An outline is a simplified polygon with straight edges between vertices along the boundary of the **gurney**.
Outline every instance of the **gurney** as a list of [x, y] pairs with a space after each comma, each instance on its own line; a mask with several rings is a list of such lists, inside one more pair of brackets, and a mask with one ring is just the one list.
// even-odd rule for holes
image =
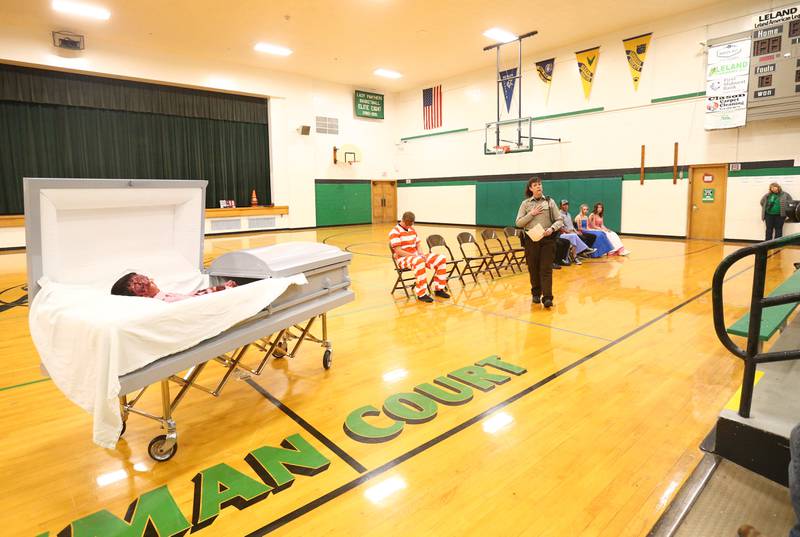
[[[354, 299], [348, 274], [351, 255], [332, 246], [315, 243], [286, 243], [227, 253], [217, 258], [203, 274], [207, 284], [214, 285], [233, 279], [245, 291], [229, 290], [217, 294], [245, 292], [249, 284], [258, 289], [272, 282], [293, 281], [280, 288], [282, 293], [260, 310], [196, 344], [129, 369], [122, 363], [118, 380], [120, 435], [124, 434], [128, 418], [134, 413], [157, 421], [166, 432], [152, 439], [147, 452], [157, 461], [169, 460], [177, 451], [177, 426], [173, 415], [190, 387], [218, 397], [231, 377], [244, 378], [262, 373], [270, 358], [293, 358], [306, 340], [322, 346], [322, 367], [331, 368], [334, 350], [328, 337], [327, 312]], [[188, 264], [198, 271], [202, 270], [205, 181], [94, 180], [76, 179], [24, 179], [25, 193], [29, 300], [32, 304], [30, 332], [34, 335], [34, 317], [40, 285], [86, 286], [108, 278], [108, 270], [135, 267], [142, 262], [147, 270], [160, 271], [166, 266]], [[147, 388], [158, 383], [161, 393], [161, 414], [153, 414], [136, 407]], [[198, 377], [211, 363], [221, 367], [221, 379], [210, 387], [197, 384]], [[69, 384], [52, 377], [60, 388]], [[41, 326], [37, 326], [37, 339], [41, 340]], [[188, 300], [201, 302], [205, 296]], [[156, 300], [136, 297], [130, 300]]]

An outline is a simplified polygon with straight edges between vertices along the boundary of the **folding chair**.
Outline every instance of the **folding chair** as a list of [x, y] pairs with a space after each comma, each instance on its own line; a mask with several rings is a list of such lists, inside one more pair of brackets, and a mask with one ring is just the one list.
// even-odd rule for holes
[[[467, 232], [462, 232], [457, 235], [457, 239], [464, 263], [462, 274], [468, 274], [473, 277], [474, 282], [477, 283], [477, 275], [484, 273], [488, 273], [493, 280], [494, 278], [490, 268], [494, 267], [499, 278], [500, 275], [493, 257], [485, 254], [471, 233]], [[472, 244], [477, 251], [477, 255], [468, 255], [465, 249], [465, 245]]]
[[446, 267], [448, 271], [447, 276], [448, 286], [449, 288], [449, 279], [458, 278], [463, 286], [465, 284], [459, 264], [459, 262], [464, 261], [460, 259], [455, 259], [450, 249], [445, 240], [441, 235], [435, 234], [427, 237], [426, 240], [427, 245], [430, 251], [434, 253], [434, 248], [442, 248], [442, 252], [435, 252], [445, 256], [446, 260]]
[[517, 265], [522, 271], [522, 265], [527, 264], [524, 247], [522, 245], [522, 235], [524, 231], [515, 227], [509, 226], [504, 228], [504, 233], [508, 247], [512, 254], [512, 258]]
[[497, 266], [501, 269], [507, 268], [514, 272], [513, 257], [510, 247], [503, 243], [495, 229], [485, 229], [481, 231], [481, 236], [484, 243], [486, 254], [491, 256], [495, 262], [500, 262]]
[[[403, 290], [407, 298], [411, 298], [414, 293], [409, 293], [409, 286], [412, 290], [416, 281], [416, 276], [413, 270], [400, 268], [397, 263], [397, 260], [394, 255], [394, 251], [391, 246], [389, 246], [390, 254], [397, 276], [395, 283], [391, 292], [392, 296], [399, 289]], [[411, 273], [411, 276], [408, 276], [407, 273]]]

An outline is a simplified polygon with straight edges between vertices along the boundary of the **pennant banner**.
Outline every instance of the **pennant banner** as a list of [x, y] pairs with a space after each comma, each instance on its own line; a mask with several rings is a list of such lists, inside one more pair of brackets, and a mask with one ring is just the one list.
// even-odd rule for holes
[[583, 87], [585, 98], [589, 99], [595, 74], [599, 60], [599, 52], [600, 46], [576, 52], [576, 56], [580, 75]]
[[550, 59], [541, 61], [535, 64], [537, 73], [539, 77], [543, 82], [549, 86], [551, 83], [554, 69], [554, 65], [555, 57]]
[[502, 87], [505, 99], [507, 110], [507, 112], [510, 112], [510, 108], [515, 86], [517, 73], [517, 67], [500, 72], [500, 78], [502, 81]]
[[623, 42], [635, 91], [638, 90], [638, 86], [649, 45], [652, 33], [648, 33], [642, 35], [630, 38], [624, 39]]

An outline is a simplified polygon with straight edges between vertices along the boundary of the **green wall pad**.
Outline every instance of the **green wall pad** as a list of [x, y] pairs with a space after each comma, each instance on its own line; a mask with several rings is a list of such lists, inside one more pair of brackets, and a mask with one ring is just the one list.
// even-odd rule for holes
[[371, 223], [371, 183], [315, 183], [316, 211], [316, 226], [326, 226], [367, 223]]
[[[619, 232], [621, 220], [622, 177], [613, 178], [600, 178], [543, 180], [544, 194], [551, 197], [559, 204], [561, 199], [568, 199], [570, 203], [570, 214], [574, 217], [578, 213], [580, 204], [587, 203], [591, 209], [595, 202], [602, 202], [605, 207], [605, 226]], [[526, 181], [498, 181], [494, 182], [478, 182], [476, 190], [476, 223], [480, 226], [513, 226], [522, 199]]]

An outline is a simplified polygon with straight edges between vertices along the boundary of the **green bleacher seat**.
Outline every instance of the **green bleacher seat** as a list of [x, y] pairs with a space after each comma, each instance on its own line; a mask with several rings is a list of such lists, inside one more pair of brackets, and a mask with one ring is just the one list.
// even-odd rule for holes
[[[767, 341], [773, 336], [775, 332], [783, 326], [798, 304], [798, 302], [769, 307], [763, 309], [759, 338], [762, 341]], [[768, 296], [776, 296], [800, 291], [800, 271], [796, 271], [791, 276], [772, 291]], [[744, 337], [747, 337], [750, 317], [749, 312], [726, 329], [728, 333]]]

